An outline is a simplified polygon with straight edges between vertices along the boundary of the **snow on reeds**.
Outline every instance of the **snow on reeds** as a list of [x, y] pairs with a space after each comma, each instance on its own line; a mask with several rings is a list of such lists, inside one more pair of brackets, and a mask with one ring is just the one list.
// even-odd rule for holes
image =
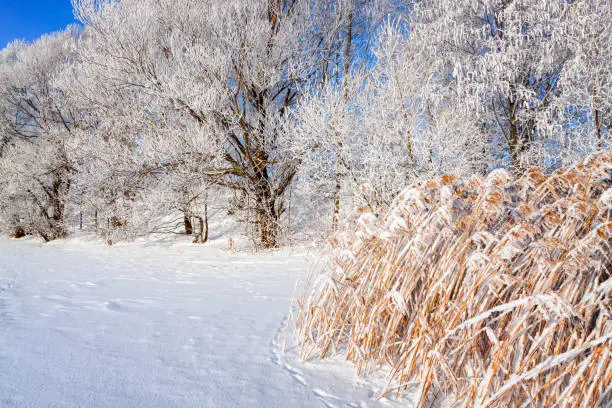
[[467, 407], [585, 407], [608, 406], [612, 403], [612, 276], [611, 246], [612, 222], [612, 152], [586, 159], [581, 165], [547, 174], [535, 167], [516, 180], [505, 170], [496, 170], [483, 179], [475, 177], [463, 182], [449, 176], [412, 186], [399, 195], [390, 210], [380, 220], [369, 214], [361, 214], [352, 231], [338, 234], [330, 240], [330, 251], [299, 291], [294, 322], [303, 360], [342, 355], [355, 364], [361, 374], [375, 367], [385, 367], [390, 371], [386, 393], [404, 394], [409, 384], [420, 383], [419, 407], [430, 406], [445, 398]]

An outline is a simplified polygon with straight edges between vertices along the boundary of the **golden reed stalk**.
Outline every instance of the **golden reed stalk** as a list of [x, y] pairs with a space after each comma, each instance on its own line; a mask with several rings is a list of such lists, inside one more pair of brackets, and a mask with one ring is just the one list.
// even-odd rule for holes
[[293, 324], [303, 360], [341, 355], [355, 364], [360, 374], [378, 366], [390, 371], [386, 393], [403, 394], [411, 383], [420, 385], [418, 407], [432, 406], [444, 398], [464, 407], [608, 407], [612, 402], [612, 265], [610, 255], [612, 224], [612, 153], [608, 152], [586, 159], [582, 164], [548, 174], [535, 167], [516, 180], [504, 170], [496, 170], [484, 179], [475, 177], [463, 182], [450, 175], [408, 187], [382, 219], [366, 213], [359, 216], [350, 232], [340, 233], [330, 239], [330, 249], [298, 292]]

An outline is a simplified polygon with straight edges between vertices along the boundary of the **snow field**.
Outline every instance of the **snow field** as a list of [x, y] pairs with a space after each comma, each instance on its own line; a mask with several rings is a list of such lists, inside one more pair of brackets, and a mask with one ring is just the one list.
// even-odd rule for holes
[[378, 387], [368, 380], [356, 378], [352, 366], [338, 362], [319, 362], [302, 365], [290, 343], [287, 355], [281, 351], [285, 338], [284, 326], [296, 280], [307, 270], [308, 255], [284, 253], [256, 255], [232, 254], [220, 248], [182, 244], [143, 243], [106, 246], [72, 240], [43, 245], [34, 240], [16, 241], [0, 238], [0, 407], [367, 407], [398, 405], [388, 400], [376, 401]]

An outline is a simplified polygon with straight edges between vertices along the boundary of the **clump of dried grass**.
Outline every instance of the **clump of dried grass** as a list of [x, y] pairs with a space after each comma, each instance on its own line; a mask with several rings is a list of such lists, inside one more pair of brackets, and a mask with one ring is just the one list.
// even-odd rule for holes
[[612, 153], [591, 157], [582, 164], [547, 175], [535, 167], [516, 180], [504, 170], [496, 170], [484, 179], [474, 177], [462, 183], [451, 176], [410, 187], [399, 196], [390, 211], [381, 219], [362, 214], [354, 231], [337, 235], [331, 239], [331, 252], [298, 293], [295, 326], [303, 360], [341, 354], [354, 363], [360, 373], [379, 366], [390, 368], [387, 392], [402, 395], [410, 383], [420, 383], [419, 407], [431, 405], [446, 396], [463, 406], [502, 407], [518, 406], [575, 407], [608, 406], [612, 400], [612, 269], [610, 255], [612, 224]]

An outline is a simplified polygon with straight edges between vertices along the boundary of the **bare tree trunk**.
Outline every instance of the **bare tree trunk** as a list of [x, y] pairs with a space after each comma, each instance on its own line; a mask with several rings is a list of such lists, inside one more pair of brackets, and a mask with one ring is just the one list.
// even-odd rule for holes
[[54, 174], [54, 179], [51, 188], [50, 200], [53, 213], [49, 220], [48, 219], [51, 229], [48, 236], [49, 240], [65, 237], [67, 233], [66, 227], [64, 222], [65, 206], [65, 199], [70, 188], [70, 181], [67, 177], [63, 179], [61, 172]]
[[184, 213], [184, 231], [185, 235], [192, 235], [193, 233], [193, 227], [191, 222], [191, 218], [186, 214], [188, 213]]
[[202, 244], [203, 242], [204, 244], [202, 231], [204, 227], [203, 226], [203, 221], [201, 216], [196, 216], [195, 218], [198, 220], [199, 224], [199, 228], [198, 232], [195, 236], [194, 243], [199, 243]]
[[[521, 154], [522, 150], [524, 149], [523, 142], [517, 128], [515, 112], [516, 106], [515, 101], [513, 101], [512, 96], [507, 96], [508, 112], [508, 139], [511, 161], [515, 175], [522, 173]], [[510, 90], [514, 90], [512, 86]]]
[[292, 222], [291, 214], [292, 200], [292, 194], [293, 188], [291, 185], [289, 192], [289, 197], [288, 214], [287, 219], [288, 217], [288, 230], [291, 234]]
[[205, 217], [198, 216], [194, 217], [198, 220], [198, 224], [199, 228], [195, 236], [193, 243], [197, 243], [202, 244], [207, 242], [209, 237], [209, 229], [207, 212], [205, 212]]
[[601, 129], [601, 125], [599, 115], [599, 110], [595, 109], [595, 121], [597, 133], [597, 147], [600, 151], [603, 147], [603, 139]]
[[206, 190], [205, 194], [204, 211], [205, 228], [203, 242], [207, 242], [209, 238], [209, 231], [208, 210], [208, 195]]
[[338, 140], [337, 145], [338, 152], [338, 156], [336, 164], [336, 180], [333, 199], [334, 199], [334, 210], [332, 222], [332, 229], [334, 232], [338, 229], [340, 218], [340, 205], [342, 182], [342, 168], [341, 161], [340, 157], [342, 153], [342, 149], [343, 145], [341, 140]]
[[[197, 232], [194, 232], [194, 238], [193, 243], [198, 243], [202, 244], [208, 241], [209, 235], [208, 210], [208, 196], [207, 191], [205, 191], [204, 198], [204, 217], [198, 215], [194, 217], [198, 222], [198, 227]], [[193, 227], [190, 221], [191, 228], [193, 233]]]
[[278, 238], [279, 232], [278, 220], [275, 208], [275, 198], [268, 182], [263, 180], [257, 190], [256, 201], [257, 221], [259, 225], [259, 232], [261, 244], [265, 248], [275, 248], [279, 246]]
[[603, 139], [602, 135], [600, 117], [600, 113], [598, 107], [598, 92], [596, 84], [593, 89], [594, 114], [594, 119], [596, 128], [597, 136], [597, 149], [600, 150], [603, 148]]
[[[342, 135], [338, 134], [337, 147], [336, 178], [336, 182], [334, 192], [334, 210], [332, 222], [332, 229], [334, 232], [338, 230], [340, 218], [340, 204], [342, 184], [342, 164], [343, 144]], [[351, 56], [352, 38], [352, 31], [354, 12], [354, 4], [351, 4], [351, 9], [349, 12], [347, 19], [347, 38], [345, 52], [345, 57], [343, 73], [344, 74], [342, 83], [343, 91], [343, 101], [345, 109], [348, 102], [348, 80]]]

